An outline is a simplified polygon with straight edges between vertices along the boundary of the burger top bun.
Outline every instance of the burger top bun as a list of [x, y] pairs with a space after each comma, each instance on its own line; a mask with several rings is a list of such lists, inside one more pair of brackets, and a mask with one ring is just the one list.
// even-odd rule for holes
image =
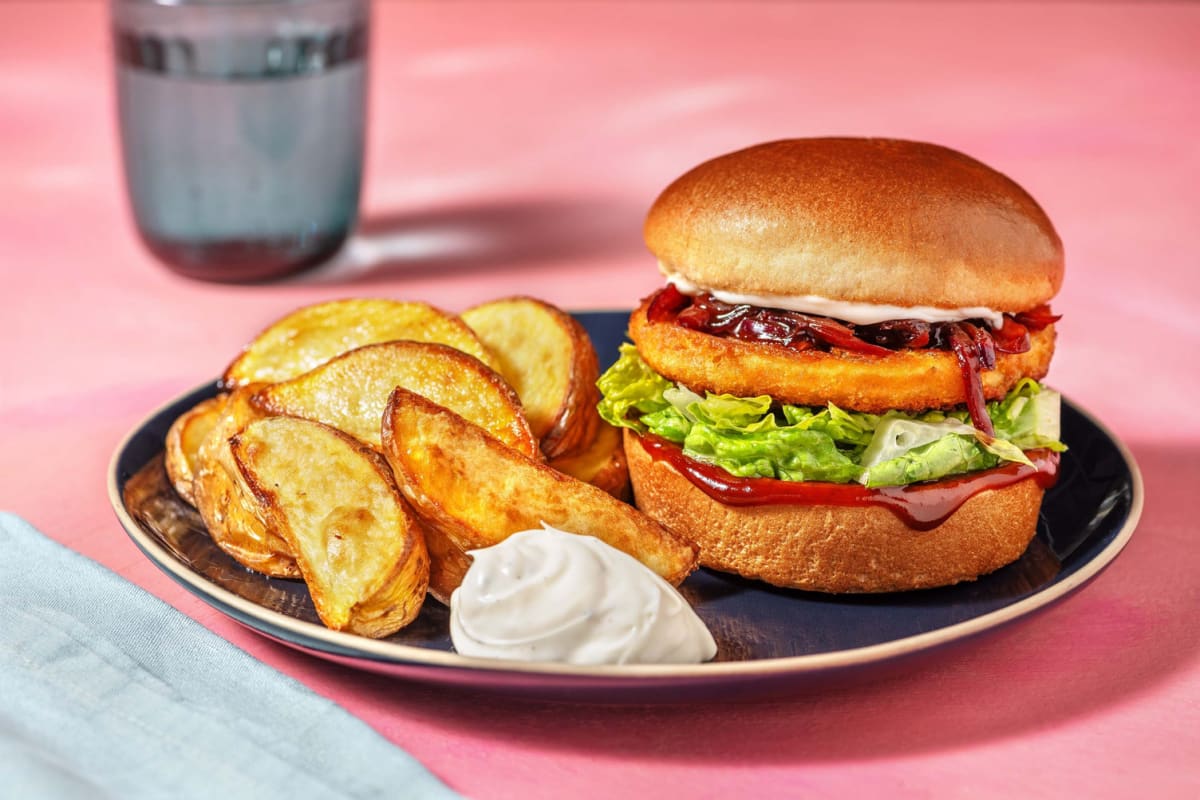
[[718, 157], [693, 168], [666, 188], [652, 206], [644, 227], [645, 240], [666, 274], [675, 273], [702, 287], [752, 295], [812, 295], [849, 302], [949, 308], [983, 307], [1010, 312], [1026, 310], [1049, 300], [1060, 289], [1063, 273], [1062, 243], [1044, 212], [1022, 188], [1002, 174], [957, 151], [931, 144], [891, 139], [815, 138], [772, 141]]

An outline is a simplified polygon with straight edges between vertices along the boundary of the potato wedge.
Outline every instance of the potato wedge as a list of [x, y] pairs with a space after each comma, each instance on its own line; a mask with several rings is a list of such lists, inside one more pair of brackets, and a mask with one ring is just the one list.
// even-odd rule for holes
[[599, 398], [595, 383], [599, 376], [596, 354], [588, 334], [579, 322], [565, 312], [545, 302], [528, 297], [513, 297], [482, 304], [463, 312], [462, 318], [496, 356], [501, 374], [513, 385], [521, 399], [534, 434], [539, 437], [542, 449], [548, 460], [583, 450], [591, 442], [600, 419], [595, 409]]
[[323, 422], [379, 449], [381, 445], [381, 419], [392, 390], [398, 385], [422, 395], [478, 424], [501, 441], [532, 457], [539, 454], [537, 439], [533, 436], [514, 390], [496, 373], [475, 358], [446, 345], [409, 341], [395, 341], [361, 347], [343, 354], [297, 378], [262, 388], [250, 402], [266, 414], [284, 414]]
[[229, 366], [222, 379], [222, 387], [228, 388], [259, 382], [273, 383], [290, 379], [306, 372], [340, 354], [367, 344], [401, 339], [443, 343], [474, 356], [493, 368], [498, 365], [479, 339], [461, 319], [421, 302], [406, 302], [383, 299], [352, 299], [327, 302], [304, 307], [282, 318], [260, 333]]
[[189, 504], [195, 506], [193, 483], [199, 449], [205, 438], [219, 420], [227, 395], [219, 395], [204, 400], [178, 417], [168, 430], [164, 446], [166, 471], [173, 487], [179, 496]]
[[424, 523], [422, 524], [426, 534], [425, 538], [430, 558], [430, 566], [429, 593], [444, 605], [449, 606], [451, 594], [463, 581], [471, 562], [470, 556], [445, 534]]
[[544, 522], [567, 531], [594, 536], [632, 556], [672, 583], [679, 583], [696, 568], [698, 550], [632, 507], [595, 487], [564, 474], [511, 449], [455, 413], [399, 387], [392, 394], [383, 422], [383, 448], [401, 489], [429, 529], [446, 536], [463, 551], [494, 545], [516, 532], [538, 527]]
[[300, 572], [288, 543], [276, 533], [260, 513], [257, 501], [244, 481], [233, 459], [229, 440], [246, 425], [261, 416], [249, 403], [249, 398], [262, 386], [250, 385], [231, 392], [218, 420], [201, 445], [197, 455], [193, 489], [197, 508], [214, 543], [244, 567], [275, 577], [300, 578]]
[[248, 424], [231, 442], [232, 456], [264, 515], [291, 545], [321, 621], [328, 627], [374, 638], [390, 635], [415, 619], [423, 603], [429, 578], [429, 560], [422, 531], [396, 488], [389, 466], [377, 452], [347, 435], [321, 423], [289, 417], [272, 417]]
[[599, 488], [621, 500], [627, 500], [631, 497], [628, 471], [620, 432], [614, 427], [602, 421], [598, 424], [596, 437], [585, 451], [550, 461], [549, 466]]

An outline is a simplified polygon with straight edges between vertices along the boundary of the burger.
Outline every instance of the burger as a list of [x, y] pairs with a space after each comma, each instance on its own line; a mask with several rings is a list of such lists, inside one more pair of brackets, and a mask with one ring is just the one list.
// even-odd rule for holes
[[715, 158], [687, 172], [658, 196], [645, 221], [644, 235], [666, 281], [633, 312], [620, 358], [600, 379], [602, 417], [622, 429], [635, 502], [642, 511], [699, 546], [702, 565], [781, 586], [824, 592], [886, 592], [948, 585], [986, 574], [1018, 559], [1036, 533], [1043, 494], [1056, 478], [1060, 451], [1060, 395], [1040, 384], [1053, 356], [1057, 318], [1048, 305], [1064, 277], [1062, 243], [1042, 208], [1010, 178], [961, 153], [933, 144], [886, 139], [824, 138], [774, 141]]

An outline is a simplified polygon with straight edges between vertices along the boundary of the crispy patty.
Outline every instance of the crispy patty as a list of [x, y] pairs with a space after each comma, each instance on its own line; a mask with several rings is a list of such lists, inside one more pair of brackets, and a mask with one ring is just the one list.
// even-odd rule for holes
[[[796, 351], [778, 344], [747, 342], [700, 333], [672, 323], [651, 324], [646, 317], [647, 303], [643, 303], [631, 316], [629, 333], [645, 361], [657, 372], [694, 390], [748, 396], [768, 395], [782, 403], [801, 405], [824, 405], [828, 402], [850, 410], [879, 413], [892, 409], [911, 411], [958, 406], [968, 402], [962, 375], [954, 352], [937, 350], [903, 350], [887, 356], [864, 355], [835, 348], [829, 352]], [[1031, 350], [1021, 354], [997, 354], [995, 369], [982, 371], [983, 392], [988, 399], [1001, 399], [1023, 376], [1039, 379], [1046, 374], [1054, 349], [1055, 331], [1053, 324], [1031, 335]]]

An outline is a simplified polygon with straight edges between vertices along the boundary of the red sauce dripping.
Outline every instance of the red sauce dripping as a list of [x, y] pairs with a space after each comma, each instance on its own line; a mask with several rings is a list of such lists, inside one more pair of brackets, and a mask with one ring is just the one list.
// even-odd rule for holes
[[985, 323], [968, 321], [931, 323], [911, 319], [893, 320], [867, 325], [857, 325], [815, 315], [720, 301], [706, 293], [690, 297], [669, 284], [650, 298], [646, 314], [650, 323], [672, 323], [711, 335], [779, 345], [795, 350], [829, 350], [835, 347], [862, 354], [883, 356], [904, 349], [936, 349], [953, 351], [961, 371], [970, 416], [975, 427], [988, 436], [994, 436], [994, 428], [987, 413], [981, 371], [995, 368], [997, 353], [1016, 354], [1027, 352], [1031, 346], [1029, 332], [1040, 330], [1061, 318], [1044, 305], [1015, 315], [1005, 314], [1002, 328], [992, 330]]
[[734, 476], [719, 467], [694, 460], [686, 456], [679, 446], [657, 436], [643, 434], [638, 440], [653, 459], [667, 462], [710, 498], [729, 506], [800, 505], [824, 505], [857, 507], [878, 506], [886, 507], [912, 529], [924, 532], [940, 525], [972, 497], [986, 490], [1003, 488], [1031, 478], [1046, 490], [1058, 480], [1059, 453], [1048, 450], [1033, 450], [1026, 453], [1035, 466], [1031, 467], [1013, 462], [975, 473], [928, 483], [897, 487], [868, 488], [857, 484], [839, 484], [824, 482], [797, 482], [766, 478], [746, 478]]

